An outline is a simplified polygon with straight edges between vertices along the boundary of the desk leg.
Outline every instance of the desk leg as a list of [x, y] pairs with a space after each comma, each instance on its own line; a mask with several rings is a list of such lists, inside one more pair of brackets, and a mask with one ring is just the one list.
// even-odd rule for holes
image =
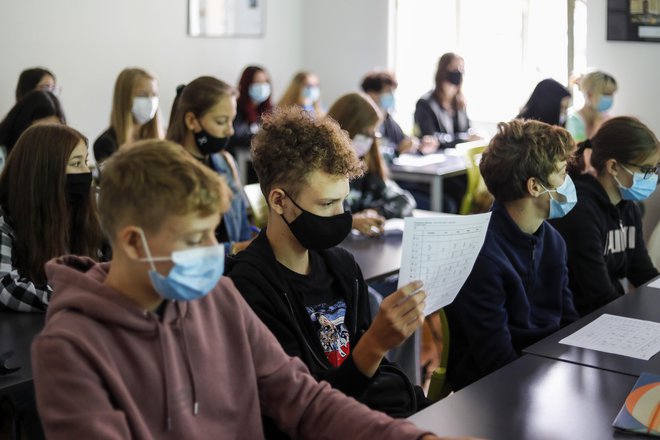
[[430, 198], [431, 196], [430, 205], [431, 211], [442, 212], [442, 196], [443, 198], [442, 189], [442, 176], [434, 176], [434, 177], [431, 183], [431, 189]]

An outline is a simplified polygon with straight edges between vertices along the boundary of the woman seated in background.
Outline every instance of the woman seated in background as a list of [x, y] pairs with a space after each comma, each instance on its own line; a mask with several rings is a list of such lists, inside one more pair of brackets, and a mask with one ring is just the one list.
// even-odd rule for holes
[[569, 286], [573, 293], [575, 308], [583, 316], [623, 295], [625, 291], [619, 280], [627, 278], [633, 286], [637, 287], [658, 276], [658, 271], [651, 262], [644, 242], [640, 209], [636, 203], [647, 199], [656, 190], [660, 147], [656, 135], [640, 121], [631, 117], [616, 117], [604, 122], [591, 140], [591, 163], [597, 174], [582, 174], [585, 146], [583, 142], [578, 149], [578, 160], [569, 169], [577, 190], [577, 205], [564, 217], [550, 222], [561, 233], [567, 245], [569, 276]]
[[233, 122], [234, 133], [230, 139], [229, 147], [240, 146], [249, 146], [252, 139], [260, 127], [262, 116], [272, 110], [272, 87], [271, 80], [267, 72], [262, 67], [256, 66], [247, 66], [241, 76], [238, 87], [239, 95], [237, 99], [237, 108], [236, 117]]
[[[435, 88], [428, 92], [417, 101], [414, 116], [416, 133], [417, 137], [428, 136], [434, 136], [437, 140], [441, 149], [454, 147], [457, 143], [480, 139], [470, 131], [470, 122], [467, 116], [465, 99], [462, 90], [464, 70], [464, 62], [463, 58], [454, 53], [445, 53], [440, 58], [435, 77]], [[435, 151], [423, 150], [423, 154]]]
[[617, 84], [614, 78], [608, 74], [601, 71], [594, 71], [583, 76], [576, 81], [580, 89], [584, 96], [584, 106], [580, 109], [570, 109], [568, 113], [568, 118], [566, 124], [566, 128], [571, 134], [576, 142], [581, 142], [594, 136], [601, 124], [609, 118], [608, 110], [613, 106], [613, 96], [617, 89]]
[[59, 93], [59, 87], [57, 87], [55, 75], [50, 71], [44, 68], [36, 67], [38, 68], [30, 68], [21, 72], [17, 85], [15, 93], [16, 101], [18, 101], [30, 92], [36, 90], [47, 91], [51, 92], [57, 96]]
[[45, 311], [53, 291], [44, 273], [44, 264], [52, 258], [69, 254], [88, 256], [97, 260], [102, 243], [102, 236], [96, 211], [96, 198], [91, 189], [92, 176], [87, 165], [88, 146], [86, 138], [74, 129], [60, 124], [39, 124], [27, 129], [19, 139], [9, 157], [0, 178], [0, 308], [26, 312]]
[[288, 106], [297, 105], [301, 107], [312, 114], [317, 117], [322, 117], [325, 113], [321, 105], [320, 94], [319, 80], [317, 76], [310, 72], [303, 71], [296, 74], [278, 104], [278, 106]]
[[26, 95], [14, 105], [0, 124], [0, 171], [4, 165], [5, 160], [20, 136], [26, 129], [32, 125], [42, 123], [58, 123], [65, 124], [65, 116], [59, 101], [53, 93], [46, 91], [32, 91]]
[[523, 107], [517, 118], [536, 120], [552, 125], [559, 126], [565, 126], [567, 115], [567, 110], [570, 104], [571, 94], [566, 88], [558, 82], [552, 79], [545, 79], [537, 84], [526, 104]]
[[225, 178], [233, 194], [230, 209], [223, 215], [223, 219], [216, 231], [216, 239], [224, 245], [226, 254], [234, 254], [244, 249], [252, 241], [253, 233], [247, 217], [246, 202], [244, 198], [235, 160], [226, 149], [233, 132], [232, 122], [236, 114], [236, 90], [224, 82], [213, 77], [205, 76], [196, 79], [186, 85], [182, 85], [177, 88], [177, 94], [172, 109], [166, 138], [182, 145], [190, 154]]
[[127, 68], [120, 73], [115, 83], [111, 115], [110, 127], [95, 140], [93, 148], [95, 160], [99, 165], [116, 151], [122, 145], [143, 139], [158, 138], [162, 136], [158, 109], [159, 103], [157, 84], [155, 77], [143, 69], [137, 68]]
[[371, 98], [363, 93], [350, 93], [339, 98], [331, 107], [327, 116], [337, 121], [342, 129], [348, 132], [357, 155], [364, 160], [366, 172], [362, 177], [350, 182], [350, 192], [345, 201], [345, 206], [353, 212], [353, 228], [368, 236], [378, 235], [382, 233], [384, 220], [388, 218], [401, 218], [412, 215], [413, 210], [416, 206], [415, 200], [410, 193], [401, 189], [396, 183], [388, 178], [388, 169], [382, 158], [376, 132], [382, 121], [382, 114]]

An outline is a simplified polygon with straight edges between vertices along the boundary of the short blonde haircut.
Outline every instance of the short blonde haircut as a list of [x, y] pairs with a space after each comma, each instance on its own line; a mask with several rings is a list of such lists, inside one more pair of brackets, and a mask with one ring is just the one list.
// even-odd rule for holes
[[198, 213], [204, 217], [220, 211], [228, 189], [217, 174], [197, 161], [179, 145], [165, 140], [144, 140], [121, 149], [106, 161], [103, 172], [99, 201], [99, 207], [102, 229], [112, 243], [117, 232], [126, 225], [135, 225], [153, 233], [157, 233], [166, 217], [173, 215], [186, 215], [192, 213]]
[[601, 71], [595, 71], [586, 74], [579, 79], [578, 82], [580, 89], [583, 93], [593, 96], [602, 96], [605, 92], [614, 93], [617, 89], [617, 84], [615, 79], [610, 75]]

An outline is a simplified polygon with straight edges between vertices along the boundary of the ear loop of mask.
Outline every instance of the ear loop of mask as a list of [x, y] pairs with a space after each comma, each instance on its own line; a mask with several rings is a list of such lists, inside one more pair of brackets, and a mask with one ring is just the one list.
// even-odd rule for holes
[[628, 189], [632, 188], [633, 185], [634, 187], [634, 174], [636, 173], [629, 171], [626, 167], [621, 164], [620, 166], [631, 175], [633, 176], [633, 182], [631, 186], [632, 187], [627, 187], [622, 184], [618, 179], [617, 176], [612, 176], [620, 188], [624, 188]]
[[148, 246], [145, 235], [141, 227], [138, 231], [140, 236], [148, 258], [141, 258], [137, 261], [145, 262], [149, 262], [151, 269], [155, 272], [157, 272], [154, 262], [166, 261], [170, 261], [172, 257], [152, 257], [149, 246]]

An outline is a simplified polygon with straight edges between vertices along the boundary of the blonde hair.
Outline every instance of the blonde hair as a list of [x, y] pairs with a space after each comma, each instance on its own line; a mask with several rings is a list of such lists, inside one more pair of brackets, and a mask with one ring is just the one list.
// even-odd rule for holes
[[[304, 102], [302, 94], [306, 82], [309, 77], [314, 76], [313, 73], [306, 71], [301, 71], [296, 74], [281, 98], [278, 104], [279, 107], [284, 107], [297, 105], [298, 106], [303, 106]], [[320, 102], [320, 98], [313, 103], [313, 106], [315, 114], [320, 117], [323, 113]]]
[[[110, 124], [116, 135], [118, 147], [131, 140], [131, 135], [134, 123], [133, 120], [132, 110], [135, 87], [139, 79], [145, 78], [151, 80], [155, 80], [155, 77], [146, 71], [140, 68], [126, 68], [119, 75], [115, 83]], [[139, 135], [140, 139], [161, 138], [161, 132], [159, 111], [158, 109], [153, 119], [146, 123], [141, 127]]]
[[[347, 131], [351, 140], [358, 134], [366, 134], [365, 130], [379, 123], [382, 118], [382, 114], [378, 107], [368, 95], [364, 93], [349, 93], [339, 98], [331, 107], [328, 112], [327, 116], [337, 121], [342, 129]], [[384, 180], [387, 176], [387, 169], [382, 159], [377, 139], [374, 135], [372, 145], [365, 157], [365, 162], [369, 171], [379, 176]]]
[[105, 162], [99, 200], [99, 208], [102, 228], [108, 239], [112, 242], [118, 230], [125, 225], [137, 225], [150, 232], [157, 233], [166, 217], [173, 215], [184, 215], [197, 212], [204, 216], [219, 212], [223, 207], [223, 200], [227, 200], [225, 192], [229, 190], [218, 174], [195, 159], [176, 143], [163, 140], [151, 139], [130, 144], [116, 152]]
[[580, 89], [585, 95], [588, 94], [592, 96], [600, 96], [604, 94], [606, 90], [610, 90], [614, 93], [617, 89], [617, 84], [615, 79], [610, 75], [601, 71], [595, 71], [588, 73], [577, 79], [577, 83]]

